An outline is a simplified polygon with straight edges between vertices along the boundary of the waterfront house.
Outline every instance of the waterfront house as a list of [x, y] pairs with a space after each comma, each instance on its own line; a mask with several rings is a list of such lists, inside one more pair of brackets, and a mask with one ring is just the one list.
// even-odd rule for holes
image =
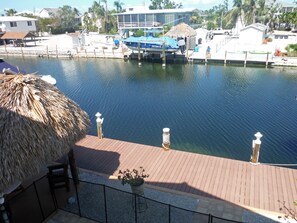
[[76, 32], [77, 33], [68, 33], [60, 35], [57, 36], [57, 45], [59, 49], [74, 49], [80, 46], [80, 33]]
[[38, 12], [40, 18], [53, 18], [57, 13], [59, 9], [60, 8], [44, 8], [40, 10], [39, 13]]
[[19, 16], [1, 16], [0, 19], [0, 32], [36, 32], [36, 23], [37, 19]]
[[265, 25], [259, 23], [255, 23], [241, 29], [240, 32], [239, 38], [239, 42], [245, 44], [262, 44], [262, 43], [266, 36], [268, 29], [269, 28]]
[[167, 25], [171, 27], [183, 22], [189, 25], [190, 21], [191, 14], [196, 10], [192, 9], [173, 9], [153, 10], [149, 10], [145, 9], [141, 10], [134, 8], [130, 8], [125, 10], [127, 12], [120, 13], [116, 13], [117, 17], [119, 34], [122, 35], [129, 33], [129, 30], [135, 30], [143, 29], [141, 30], [147, 29], [158, 28], [163, 29], [163, 25]]

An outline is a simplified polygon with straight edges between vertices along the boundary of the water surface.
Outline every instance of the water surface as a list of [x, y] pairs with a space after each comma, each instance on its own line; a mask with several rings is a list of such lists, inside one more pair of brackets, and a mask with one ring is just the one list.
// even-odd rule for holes
[[160, 64], [143, 63], [141, 67], [137, 67], [137, 62], [131, 61], [105, 59], [81, 59], [67, 60], [28, 58], [24, 59], [10, 57], [5, 60], [29, 72], [37, 71], [42, 74], [50, 74], [57, 79], [57, 87], [87, 111], [92, 121], [92, 127], [89, 134], [96, 135], [95, 112], [103, 113], [104, 121], [103, 131], [105, 137], [158, 146], [162, 144], [162, 129], [168, 126], [171, 130], [171, 148], [248, 161], [250, 157], [253, 136], [258, 130], [263, 134], [260, 158], [260, 162], [279, 163], [296, 163], [297, 151], [297, 102], [295, 98], [297, 94], [297, 70], [290, 68], [283, 69], [276, 68], [272, 69], [243, 67], [168, 64], [165, 70]]

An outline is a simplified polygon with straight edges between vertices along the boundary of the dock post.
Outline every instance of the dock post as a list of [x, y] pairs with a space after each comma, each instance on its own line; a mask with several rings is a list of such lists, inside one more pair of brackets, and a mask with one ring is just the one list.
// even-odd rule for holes
[[244, 66], [246, 66], [247, 62], [247, 51], [245, 51], [245, 55]]
[[87, 49], [85, 49], [85, 56], [87, 59]]
[[56, 44], [56, 58], [58, 58], [58, 49]]
[[269, 52], [267, 52], [266, 61], [266, 69], [268, 65]]
[[104, 138], [103, 137], [102, 127], [104, 118], [101, 119], [102, 114], [98, 112], [97, 112], [95, 116], [97, 117], [96, 120], [97, 126], [97, 130], [98, 138], [100, 139]]
[[21, 47], [21, 53], [23, 58], [24, 58], [23, 49], [22, 45]]
[[165, 151], [169, 151], [170, 149], [170, 128], [163, 128], [163, 141], [162, 146], [164, 150]]
[[162, 67], [166, 67], [166, 61], [165, 46], [165, 42], [163, 42], [162, 47], [162, 58], [163, 64], [162, 62]]
[[94, 56], [96, 59], [96, 49], [94, 47]]
[[140, 43], [138, 40], [138, 63], [139, 61], [138, 65], [141, 66], [141, 61], [140, 63], [141, 58], [140, 51]]
[[7, 47], [6, 44], [6, 40], [4, 40], [5, 50], [6, 56], [8, 57]]
[[225, 51], [225, 54], [224, 65], [226, 65], [227, 55], [227, 51]]
[[49, 58], [49, 55], [48, 46], [47, 44], [46, 49], [47, 58]]
[[258, 165], [259, 163], [258, 161], [259, 157], [261, 142], [261, 140], [260, 140], [263, 135], [259, 132], [258, 132], [254, 135], [256, 138], [256, 140], [253, 140], [252, 143], [252, 153], [250, 161], [251, 164]]

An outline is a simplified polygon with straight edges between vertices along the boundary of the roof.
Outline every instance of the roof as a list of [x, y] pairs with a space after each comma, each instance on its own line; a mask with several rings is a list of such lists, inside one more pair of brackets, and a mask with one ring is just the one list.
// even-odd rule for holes
[[21, 21], [37, 21], [37, 19], [27, 17], [19, 16], [0, 16], [0, 22], [6, 22]]
[[154, 14], [171, 13], [181, 13], [192, 12], [197, 9], [192, 8], [188, 8], [186, 9], [169, 9], [153, 10], [149, 10], [133, 11], [129, 11], [121, 13], [116, 13], [113, 15], [121, 15], [138, 14]]
[[265, 32], [268, 28], [267, 26], [259, 23], [256, 23], [252, 24], [248, 26], [247, 26], [240, 30], [242, 31], [246, 30], [250, 28], [253, 28], [260, 31]]
[[76, 142], [84, 137], [88, 130], [90, 125], [90, 121], [88, 115], [73, 101], [66, 96], [54, 86], [34, 75], [0, 75], [0, 139], [1, 144], [0, 147], [1, 152], [0, 155], [0, 195], [16, 182], [21, 181], [30, 176], [35, 175], [50, 162], [54, 161], [69, 152]]
[[0, 38], [3, 39], [23, 39], [27, 37], [35, 37], [35, 35], [33, 33], [29, 32], [7, 32]]
[[192, 36], [196, 36], [197, 34], [195, 30], [188, 25], [184, 23], [181, 23], [177, 25], [172, 27], [165, 35], [166, 36], [170, 36], [175, 38], [178, 37]]

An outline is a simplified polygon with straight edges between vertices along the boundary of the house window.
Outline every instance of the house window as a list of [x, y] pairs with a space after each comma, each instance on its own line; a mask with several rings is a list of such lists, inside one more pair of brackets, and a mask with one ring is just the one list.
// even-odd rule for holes
[[27, 21], [27, 25], [30, 26], [32, 26], [32, 21]]
[[10, 22], [10, 26], [13, 27], [17, 27], [17, 23], [15, 22]]

